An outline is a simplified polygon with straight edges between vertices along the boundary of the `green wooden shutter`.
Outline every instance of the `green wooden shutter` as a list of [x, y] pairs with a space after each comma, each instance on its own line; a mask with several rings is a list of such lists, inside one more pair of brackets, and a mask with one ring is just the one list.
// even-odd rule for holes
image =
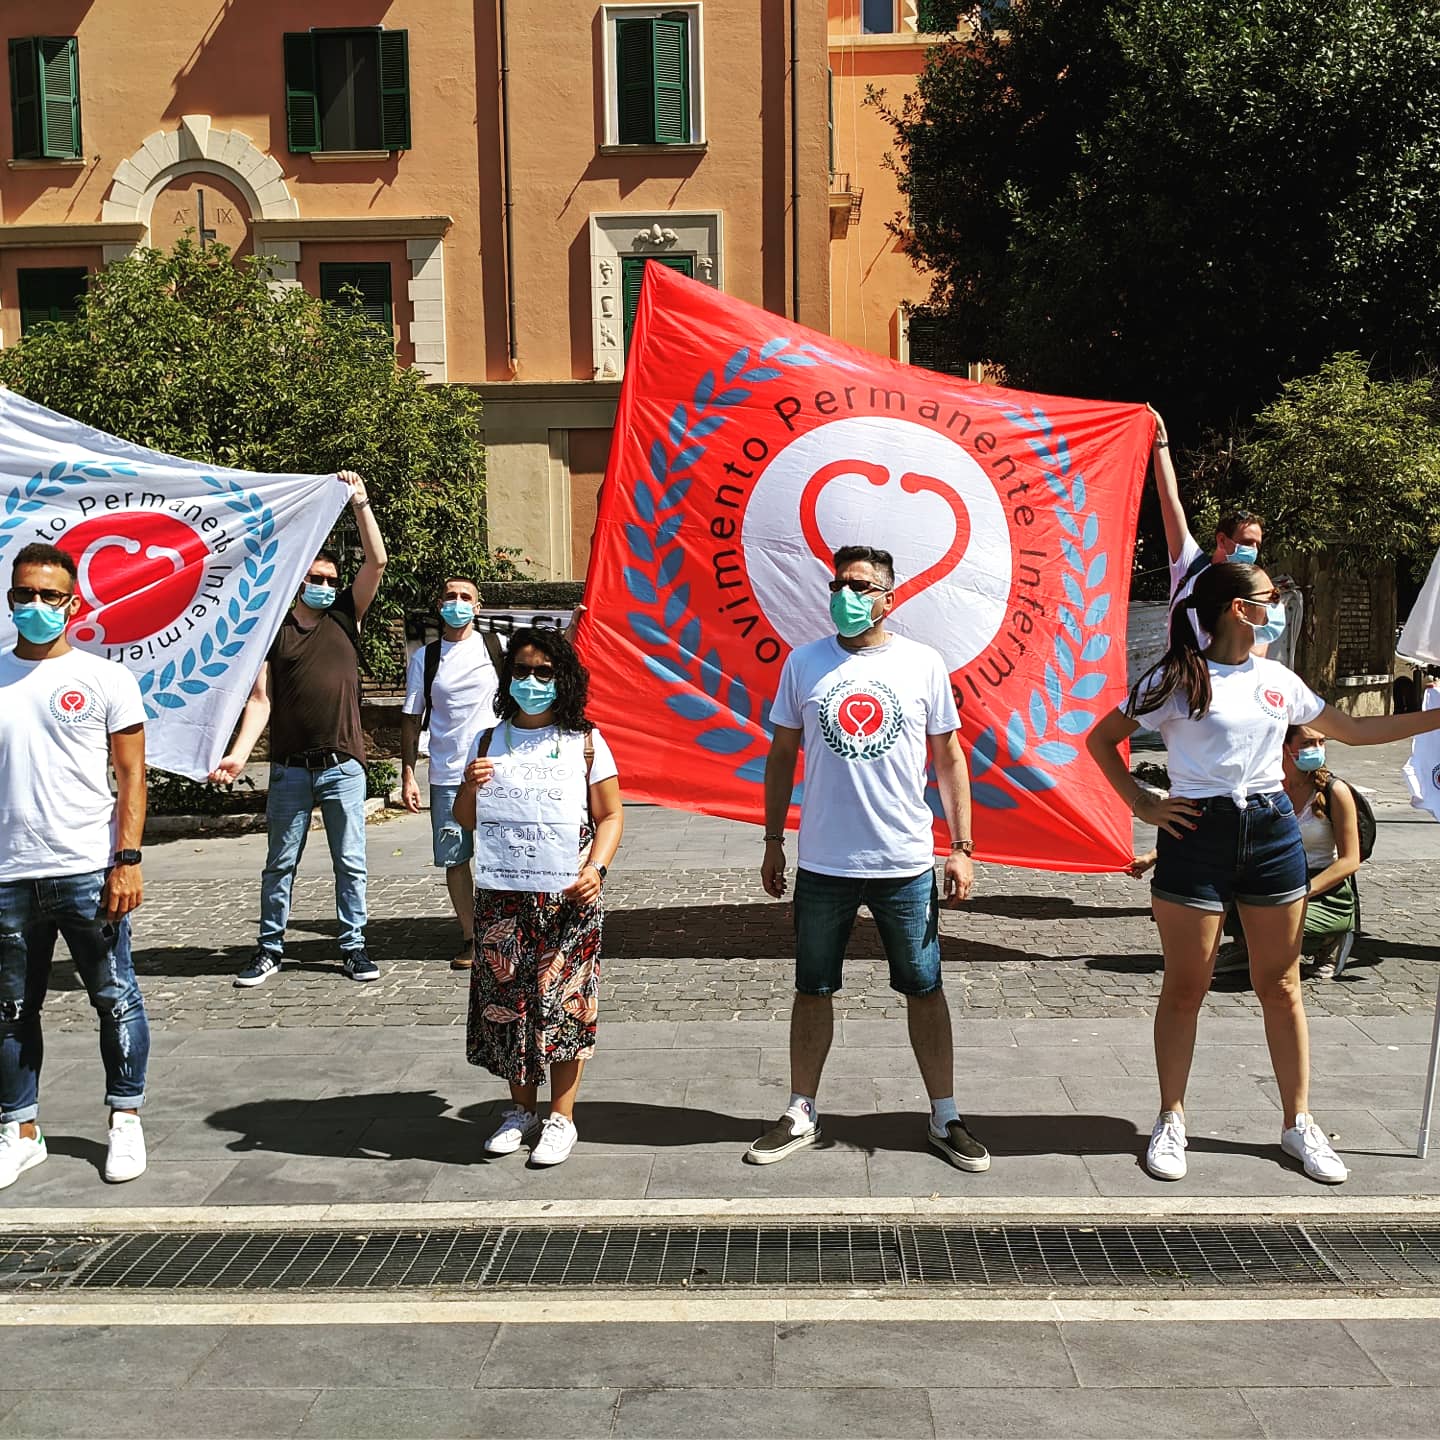
[[[390, 264], [384, 262], [371, 263], [323, 263], [319, 266], [321, 299], [330, 303], [357, 305], [367, 318], [389, 329], [393, 328], [393, 313]], [[356, 300], [354, 295], [346, 293], [350, 288], [360, 292], [360, 300]]]
[[16, 159], [42, 158], [42, 131], [40, 113], [38, 42], [30, 38], [12, 38], [9, 42], [9, 58], [13, 151]]
[[58, 268], [22, 269], [17, 272], [22, 336], [40, 323], [73, 320], [78, 314], [88, 275], [84, 268]]
[[646, 261], [651, 260], [693, 279], [696, 259], [692, 254], [656, 256], [627, 256], [621, 258], [622, 311], [625, 349], [628, 350], [638, 309]]
[[689, 143], [690, 131], [688, 17], [682, 14], [653, 20], [654, 111], [655, 115], [654, 138], [657, 143]]
[[617, 91], [618, 101], [618, 138], [620, 144], [646, 144], [655, 142], [655, 102], [653, 25], [649, 19], [618, 19], [616, 25]]
[[379, 63], [382, 149], [394, 150], [411, 148], [410, 103], [408, 75], [408, 32], [404, 30], [384, 30], [379, 35]]
[[311, 33], [286, 33], [283, 38], [283, 53], [288, 146], [293, 153], [307, 153], [323, 150], [314, 41]]
[[61, 38], [43, 38], [38, 41], [42, 95], [41, 116], [46, 158], [81, 158], [80, 102], [78, 72], [78, 39], [74, 37]]

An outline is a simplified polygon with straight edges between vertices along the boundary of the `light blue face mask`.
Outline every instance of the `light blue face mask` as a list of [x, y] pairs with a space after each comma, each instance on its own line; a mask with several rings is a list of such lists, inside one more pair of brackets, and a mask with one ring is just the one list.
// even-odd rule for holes
[[448, 627], [459, 629], [470, 623], [474, 619], [475, 607], [470, 602], [459, 600], [448, 600], [440, 608], [440, 615]]
[[1226, 562], [1231, 563], [1240, 563], [1255, 564], [1258, 560], [1258, 545], [1238, 544], [1226, 557]]
[[1304, 746], [1296, 754], [1295, 761], [1297, 768], [1303, 772], [1313, 772], [1324, 768], [1326, 757], [1326, 752], [1323, 744], [1316, 743]]
[[1267, 605], [1267, 618], [1266, 623], [1256, 628], [1256, 642], [1269, 644], [1279, 640], [1285, 633], [1287, 622], [1283, 604]]
[[542, 713], [553, 705], [556, 697], [556, 684], [554, 680], [542, 682], [531, 675], [524, 678], [512, 680], [509, 686], [510, 695], [527, 715], [537, 715]]
[[54, 607], [38, 601], [14, 608], [12, 616], [17, 631], [24, 640], [32, 644], [46, 644], [57, 639], [64, 630], [68, 619], [68, 606]]
[[333, 587], [321, 585], [313, 585], [306, 583], [302, 590], [302, 600], [310, 608], [321, 611], [327, 610], [334, 604], [337, 593]]

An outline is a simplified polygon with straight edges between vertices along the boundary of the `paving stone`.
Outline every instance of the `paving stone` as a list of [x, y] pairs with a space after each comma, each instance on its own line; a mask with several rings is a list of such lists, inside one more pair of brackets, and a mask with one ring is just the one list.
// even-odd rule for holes
[[1263, 1428], [1264, 1435], [1279, 1440], [1337, 1440], [1341, 1437], [1366, 1436], [1384, 1437], [1388, 1440], [1430, 1440], [1436, 1433], [1436, 1418], [1440, 1413], [1440, 1389], [1431, 1387], [1351, 1388], [1330, 1385], [1300, 1397], [1294, 1388], [1245, 1389], [1243, 1397]]
[[479, 1391], [455, 1390], [406, 1391], [361, 1389], [329, 1390], [322, 1392], [296, 1434], [325, 1440], [451, 1440], [457, 1436], [485, 1436], [489, 1440], [517, 1440], [542, 1434], [549, 1440], [584, 1440], [609, 1434], [620, 1392], [601, 1389], [551, 1390], [493, 1388]]
[[[172, 1390], [182, 1386], [225, 1339], [225, 1327], [190, 1326], [90, 1327], [34, 1324], [23, 1328], [23, 1343], [6, 1345], [5, 1384], [12, 1392], [69, 1391], [85, 1381], [103, 1379], [106, 1392]], [[100, 1422], [104, 1411], [91, 1414], [92, 1436], [107, 1428]], [[112, 1399], [109, 1403], [123, 1407], [126, 1401]], [[256, 1384], [275, 1383], [257, 1378]]]
[[111, 1389], [90, 1390], [69, 1388], [29, 1393], [0, 1423], [0, 1437], [16, 1436], [31, 1440], [66, 1437], [89, 1440], [98, 1435], [153, 1440], [160, 1436], [183, 1436], [193, 1440], [246, 1440], [253, 1436], [286, 1437], [298, 1434], [319, 1393], [316, 1389], [172, 1390], [159, 1388], [153, 1392], [126, 1391], [122, 1402]]
[[[1021, 1389], [931, 1389], [930, 1396], [937, 1437], [993, 1436], [995, 1440], [1112, 1440], [1121, 1436], [1164, 1436], [1179, 1440], [1246, 1440], [1266, 1434], [1239, 1391], [1227, 1389], [1187, 1389], [1179, 1392], [1166, 1388], [1120, 1390], [1050, 1389], [1028, 1387]], [[1288, 1394], [1290, 1407], [1296, 1407], [1295, 1391], [1262, 1393]], [[1297, 1438], [1318, 1432], [1295, 1430]]]
[[624, 1392], [612, 1435], [625, 1440], [671, 1440], [678, 1435], [698, 1440], [752, 1440], [761, 1435], [776, 1440], [814, 1440], [818, 1436], [840, 1440], [869, 1440], [869, 1436], [898, 1440], [935, 1435], [927, 1394], [922, 1390], [806, 1389], [805, 1390], [735, 1389], [726, 1390], [674, 1389]]

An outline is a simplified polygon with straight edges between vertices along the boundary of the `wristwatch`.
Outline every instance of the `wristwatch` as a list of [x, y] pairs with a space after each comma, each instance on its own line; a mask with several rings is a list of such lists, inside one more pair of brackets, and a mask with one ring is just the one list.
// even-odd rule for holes
[[953, 842], [951, 848], [951, 854], [958, 852], [962, 853], [967, 857], [973, 856], [974, 848], [974, 844], [973, 840], [966, 839]]
[[596, 870], [603, 882], [608, 877], [608, 866], [594, 862], [589, 862], [591, 867]]
[[117, 866], [124, 865], [139, 865], [142, 860], [142, 851], [138, 849], [118, 850], [114, 855], [112, 864]]

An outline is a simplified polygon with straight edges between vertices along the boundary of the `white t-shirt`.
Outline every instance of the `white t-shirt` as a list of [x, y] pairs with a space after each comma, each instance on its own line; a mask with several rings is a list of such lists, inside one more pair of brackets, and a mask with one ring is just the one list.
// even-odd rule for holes
[[[1172, 615], [1176, 606], [1190, 595], [1203, 569], [1198, 569], [1187, 579], [1187, 574], [1196, 561], [1206, 554], [1187, 529], [1179, 557], [1170, 563], [1170, 608]], [[1194, 629], [1202, 648], [1207, 647], [1211, 639], [1201, 626], [1192, 610], [1189, 614]]]
[[108, 781], [109, 735], [145, 721], [144, 706], [137, 681], [124, 667], [78, 649], [57, 658], [39, 661], [21, 660], [11, 651], [0, 655], [0, 882], [80, 875], [107, 869], [114, 855], [114, 801]]
[[[440, 661], [431, 692], [432, 711], [429, 729], [429, 779], [433, 785], [456, 786], [462, 782], [465, 763], [479, 733], [497, 721], [493, 705], [499, 681], [484, 638], [474, 631], [460, 641], [441, 641]], [[424, 712], [424, 663], [426, 647], [422, 646], [413, 654], [408, 665], [404, 714], [420, 717]]]
[[1177, 690], [1157, 709], [1143, 715], [1134, 715], [1128, 702], [1125, 709], [1143, 728], [1159, 731], [1166, 743], [1171, 796], [1196, 799], [1227, 795], [1240, 804], [1249, 795], [1278, 792], [1283, 786], [1283, 741], [1288, 727], [1295, 724], [1311, 724], [1326, 704], [1283, 664], [1253, 655], [1240, 665], [1208, 664], [1212, 693], [1210, 709], [1200, 719], [1190, 719], [1184, 690]]
[[799, 867], [818, 873], [855, 878], [916, 877], [934, 863], [933, 815], [926, 800], [927, 737], [959, 730], [960, 723], [944, 662], [933, 648], [893, 633], [884, 645], [851, 652], [831, 636], [797, 648], [785, 662], [771, 716], [775, 725], [803, 731], [805, 767], [798, 852]]

